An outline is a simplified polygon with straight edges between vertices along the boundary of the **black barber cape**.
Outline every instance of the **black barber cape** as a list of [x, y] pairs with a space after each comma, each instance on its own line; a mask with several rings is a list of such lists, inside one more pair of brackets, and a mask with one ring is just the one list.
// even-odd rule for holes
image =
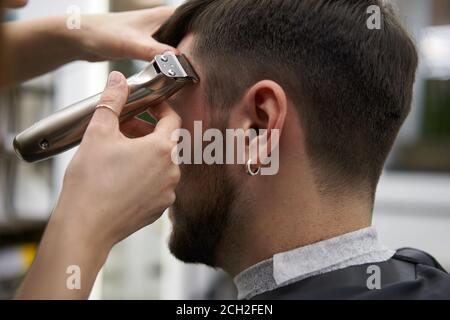
[[[406, 248], [398, 250], [394, 256], [385, 262], [354, 266], [308, 278], [280, 288], [255, 296], [251, 300], [307, 300], [316, 299], [320, 300], [351, 299], [364, 300], [379, 299], [437, 300], [450, 299], [450, 276], [430, 254], [414, 249]], [[369, 289], [367, 283], [369, 275], [368, 268], [375, 265], [379, 267], [380, 280], [378, 288]]]

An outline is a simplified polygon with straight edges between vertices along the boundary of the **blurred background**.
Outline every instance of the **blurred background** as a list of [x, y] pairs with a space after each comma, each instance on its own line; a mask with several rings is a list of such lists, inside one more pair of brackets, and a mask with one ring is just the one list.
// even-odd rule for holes
[[[425, 250], [434, 255], [446, 269], [450, 269], [450, 0], [391, 0], [408, 30], [413, 36], [420, 52], [420, 65], [416, 85], [412, 112], [401, 133], [381, 181], [377, 197], [374, 222], [378, 229], [382, 241], [393, 249], [410, 246]], [[143, 62], [126, 61], [110, 63], [96, 63], [76, 62], [0, 94], [0, 299], [10, 299], [33, 259], [40, 238], [59, 191], [65, 168], [73, 155], [73, 151], [46, 162], [30, 165], [18, 161], [12, 149], [12, 140], [15, 134], [58, 109], [102, 90], [110, 69], [120, 70], [128, 76], [142, 68]], [[91, 299], [208, 299], [235, 298], [234, 286], [223, 272], [200, 266], [183, 264], [169, 254], [166, 243], [171, 227], [166, 216], [157, 223], [138, 232], [114, 248], [96, 282]], [[7, 11], [8, 20], [26, 19], [55, 14], [96, 13], [144, 8], [165, 4], [179, 4], [180, 0], [137, 0], [133, 1], [105, 0], [32, 0], [26, 9]]]

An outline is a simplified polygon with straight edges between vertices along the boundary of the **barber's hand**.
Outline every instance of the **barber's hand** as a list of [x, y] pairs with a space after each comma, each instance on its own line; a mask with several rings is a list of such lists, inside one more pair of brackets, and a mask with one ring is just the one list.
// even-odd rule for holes
[[[180, 177], [179, 167], [172, 162], [171, 151], [177, 142], [171, 140], [171, 133], [182, 125], [178, 115], [166, 104], [162, 104], [151, 111], [159, 120], [153, 133], [140, 138], [129, 139], [120, 132], [118, 116], [106, 107], [97, 109], [88, 128], [78, 151], [67, 170], [59, 203], [57, 212], [63, 214], [66, 222], [81, 228], [80, 236], [93, 237], [103, 245], [110, 247], [141, 228], [154, 222], [175, 200], [175, 189]], [[117, 72], [112, 72], [100, 103], [111, 106], [119, 115], [128, 96], [128, 89], [124, 76]]]
[[[144, 137], [133, 139], [126, 138], [120, 131], [118, 117], [128, 96], [128, 89], [124, 75], [115, 72], [110, 75], [108, 83], [101, 100], [101, 104], [109, 105], [114, 111], [101, 107], [95, 112], [78, 151], [67, 169], [60, 198], [47, 226], [34, 262], [16, 295], [16, 299], [87, 299], [99, 271], [106, 260], [111, 249], [116, 243], [159, 218], [164, 210], [175, 201], [175, 188], [179, 180], [180, 174], [179, 168], [171, 161], [171, 151], [177, 142], [171, 140], [172, 132], [181, 126], [181, 121], [177, 114], [166, 105], [162, 104], [151, 111], [159, 120], [154, 132]], [[73, 282], [68, 283], [72, 276], [78, 276], [79, 284], [78, 290], [73, 290]]]
[[20, 8], [25, 6], [28, 2], [28, 0], [4, 0], [3, 2], [3, 6], [7, 8]]
[[77, 38], [76, 43], [81, 43], [82, 56], [79, 58], [90, 61], [96, 61], [129, 58], [151, 61], [156, 54], [160, 54], [166, 51], [175, 49], [167, 45], [158, 42], [151, 37], [157, 30], [173, 13], [176, 8], [167, 6], [150, 9], [99, 15], [81, 15], [81, 29], [72, 31]]

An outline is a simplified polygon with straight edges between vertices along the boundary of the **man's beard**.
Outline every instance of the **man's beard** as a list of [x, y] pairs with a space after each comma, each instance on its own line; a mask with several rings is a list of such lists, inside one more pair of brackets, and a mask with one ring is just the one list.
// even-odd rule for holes
[[230, 223], [230, 212], [235, 201], [236, 187], [231, 178], [225, 165], [181, 165], [182, 180], [176, 191], [177, 198], [171, 209], [173, 228], [169, 243], [170, 251], [179, 259], [188, 263], [202, 263], [217, 268], [217, 256], [220, 246], [223, 242]]

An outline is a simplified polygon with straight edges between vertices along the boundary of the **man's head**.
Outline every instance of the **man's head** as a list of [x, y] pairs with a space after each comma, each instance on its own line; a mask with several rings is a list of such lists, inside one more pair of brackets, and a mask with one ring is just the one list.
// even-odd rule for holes
[[[180, 7], [175, 14], [155, 35], [158, 40], [189, 51], [196, 68], [200, 69], [202, 84], [189, 99], [181, 99], [189, 105], [178, 107], [187, 128], [192, 129], [191, 120], [204, 120], [208, 126], [222, 129], [236, 127], [279, 129], [281, 133], [281, 167], [285, 156], [296, 153], [301, 161], [309, 164], [315, 184], [323, 197], [357, 193], [373, 203], [376, 187], [385, 161], [401, 126], [409, 112], [417, 62], [417, 54], [413, 43], [390, 11], [377, 0], [191, 0]], [[227, 237], [230, 229], [241, 220], [237, 207], [250, 202], [242, 197], [249, 194], [247, 177], [239, 177], [235, 170], [224, 165], [182, 167], [183, 174], [174, 209], [174, 230], [171, 240], [171, 248], [175, 255], [186, 261], [216, 265], [218, 249]], [[381, 7], [382, 21], [381, 30], [367, 28], [367, 10], [372, 4]], [[298, 131], [288, 130], [295, 117]]]

